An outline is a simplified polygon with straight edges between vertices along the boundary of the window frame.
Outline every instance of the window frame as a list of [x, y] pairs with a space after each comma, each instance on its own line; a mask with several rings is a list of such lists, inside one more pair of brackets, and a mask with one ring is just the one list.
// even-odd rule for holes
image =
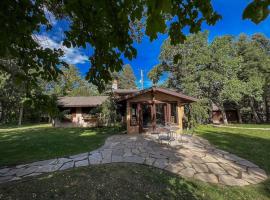
[[[138, 108], [137, 103], [130, 103], [130, 126], [137, 126], [138, 124]], [[134, 124], [133, 119], [135, 119], [135, 123]], [[133, 111], [135, 111], [135, 114], [133, 114]]]

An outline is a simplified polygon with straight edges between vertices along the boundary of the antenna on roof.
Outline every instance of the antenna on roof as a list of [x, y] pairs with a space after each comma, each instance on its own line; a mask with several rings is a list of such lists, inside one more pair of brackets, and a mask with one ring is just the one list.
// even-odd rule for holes
[[143, 70], [141, 68], [141, 81], [140, 79], [141, 86], [142, 91], [144, 88], [144, 83]]

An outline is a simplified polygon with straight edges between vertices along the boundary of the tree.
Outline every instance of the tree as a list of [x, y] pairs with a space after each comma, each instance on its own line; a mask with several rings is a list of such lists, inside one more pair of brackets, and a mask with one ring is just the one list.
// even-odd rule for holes
[[162, 66], [159, 65], [161, 64], [154, 66], [151, 70], [147, 75], [148, 77], [152, 82], [154, 86], [157, 85], [157, 84], [159, 80], [162, 75], [163, 71], [162, 70]]
[[34, 122], [38, 121], [41, 117], [46, 115], [51, 118], [55, 116], [58, 111], [56, 103], [56, 97], [52, 95], [47, 95], [44, 90], [41, 84], [33, 85], [25, 81], [19, 83], [21, 84], [16, 83], [16, 78], [14, 81], [14, 77], [5, 73], [3, 74], [0, 73], [0, 102], [1, 112], [0, 123], [12, 123], [12, 124], [16, 123], [20, 125], [24, 122]]
[[98, 93], [97, 88], [90, 83], [89, 83], [85, 80], [83, 78], [77, 67], [73, 65], [69, 65], [71, 66], [61, 68], [62, 74], [58, 77], [56, 81], [46, 82], [48, 81], [43, 81], [43, 86], [47, 92], [47, 94], [53, 94], [57, 96], [90, 96], [97, 95]]
[[[5, 71], [21, 79], [28, 79], [30, 75], [34, 81], [36, 77], [42, 76], [42, 78], [49, 80], [55, 79], [60, 72], [58, 66], [66, 64], [59, 59], [63, 53], [60, 49], [56, 49], [42, 48], [37, 39], [36, 34], [50, 31], [54, 21], [45, 16], [51, 15], [57, 19], [67, 22], [68, 27], [64, 29], [63, 34], [65, 38], [63, 44], [67, 47], [85, 47], [90, 45], [94, 49], [94, 53], [88, 58], [91, 62], [91, 67], [86, 78], [96, 85], [101, 89], [104, 89], [104, 84], [111, 80], [110, 71], [120, 71], [123, 64], [121, 56], [130, 59], [136, 57], [137, 52], [134, 46], [134, 40], [143, 36], [141, 31], [145, 30], [144, 34], [150, 37], [151, 41], [157, 38], [157, 34], [168, 32], [171, 39], [171, 44], [177, 44], [185, 39], [184, 28], [189, 27], [189, 32], [194, 33], [199, 31], [203, 22], [205, 22], [210, 25], [213, 25], [222, 17], [214, 11], [210, 0], [201, 1], [165, 0], [164, 1], [152, 0], [118, 1], [116, 0], [108, 2], [104, 0], [74, 1], [47, 0], [41, 1], [22, 0], [14, 1], [2, 0], [0, 3], [1, 12], [0, 23], [1, 28], [0, 33], [0, 58], [6, 62], [14, 62], [22, 68], [22, 71], [14, 70], [13, 66], [0, 63], [0, 68]], [[270, 2], [266, 0], [255, 0], [249, 3], [243, 14], [243, 19], [250, 19], [256, 23], [258, 23], [266, 18], [269, 13], [268, 7]], [[36, 70], [36, 73], [31, 73], [32, 68]]]
[[179, 90], [188, 95], [195, 96], [200, 99], [200, 101], [191, 105], [186, 107], [186, 110], [192, 112], [187, 112], [190, 124], [192, 126], [199, 122], [204, 122], [207, 120], [209, 107], [210, 102], [206, 98], [200, 87], [200, 85], [198, 81], [200, 77], [200, 71], [204, 66], [208, 65], [210, 61], [208, 42], [208, 32], [202, 32], [204, 33], [192, 34], [187, 37], [184, 43], [174, 46], [170, 44], [170, 39], [167, 39], [162, 45], [160, 54], [159, 58], [161, 63], [153, 68], [149, 73], [155, 80], [157, 83], [160, 76], [160, 72], [164, 72], [168, 73], [167, 87]]
[[263, 90], [264, 90], [263, 97], [265, 106], [266, 120], [268, 122], [270, 122], [270, 68], [269, 64], [270, 48], [270, 40], [264, 35], [259, 33], [252, 35], [252, 41], [255, 42], [256, 45], [265, 53], [266, 57], [266, 59], [268, 59], [262, 67], [262, 73], [266, 76], [265, 79], [265, 84]]
[[261, 49], [261, 44], [255, 41], [250, 40], [247, 36], [242, 34], [239, 38], [236, 44], [237, 46], [237, 51], [238, 55], [242, 57], [243, 61], [241, 64], [241, 70], [238, 76], [242, 83], [246, 85], [244, 92], [245, 96], [245, 101], [249, 102], [250, 107], [254, 118], [257, 123], [262, 122], [258, 115], [256, 111], [256, 103], [263, 101], [262, 96], [264, 91], [264, 87], [266, 83], [266, 78], [268, 77], [265, 72], [269, 71], [270, 67], [269, 62], [270, 64], [269, 54]]
[[135, 84], [136, 78], [133, 71], [131, 66], [128, 64], [123, 66], [123, 70], [119, 73], [118, 80], [119, 84], [119, 88], [124, 89], [135, 89], [136, 87], [136, 82]]
[[119, 113], [117, 113], [117, 106], [113, 98], [109, 97], [103, 104], [102, 102], [101, 109], [101, 113], [106, 126], [116, 123], [119, 116]]
[[[1, 64], [1, 69], [7, 72], [12, 73], [18, 77], [26, 79], [30, 76], [35, 77], [41, 76], [46, 79], [50, 80], [55, 79], [59, 71], [58, 65], [66, 64], [59, 60], [63, 53], [60, 49], [54, 49], [42, 48], [40, 44], [35, 36], [41, 32], [45, 33], [51, 30], [52, 26], [52, 22], [45, 17], [49, 14], [52, 15], [58, 20], [67, 21], [68, 27], [63, 31], [64, 39], [63, 45], [67, 47], [83, 47], [90, 46], [94, 49], [94, 53], [88, 57], [91, 63], [91, 67], [86, 78], [102, 89], [111, 78], [109, 71], [120, 71], [123, 64], [121, 56], [130, 59], [136, 57], [137, 52], [134, 46], [134, 33], [143, 31], [152, 40], [157, 39], [157, 34], [168, 32], [171, 37], [174, 44], [184, 40], [185, 35], [182, 31], [184, 27], [190, 27], [190, 32], [195, 32], [200, 30], [202, 22], [212, 25], [221, 17], [213, 10], [210, 0], [202, 1], [184, 1], [180, 0], [174, 1], [166, 0], [161, 2], [156, 0], [130, 1], [110, 1], [110, 2], [102, 0], [98, 1], [93, 0], [85, 1], [61, 1], [57, 0], [47, 1], [33, 1], [29, 0], [21, 1], [13, 1], [3, 0], [0, 4], [1, 11], [0, 26], [2, 27], [0, 33], [0, 58], [9, 61], [13, 61], [22, 68], [22, 72], [13, 71], [11, 67]], [[138, 30], [135, 26], [141, 26], [142, 22], [145, 28]], [[166, 29], [166, 21], [170, 21], [168, 30]], [[35, 69], [37, 73], [31, 73], [31, 69]]]
[[[238, 113], [240, 123], [241, 121], [241, 114], [240, 110], [245, 106], [245, 102], [249, 101], [249, 106], [252, 107], [252, 111], [255, 116], [261, 102], [263, 88], [267, 76], [262, 76], [269, 68], [269, 56], [263, 51], [257, 48], [261, 45], [257, 45], [250, 40], [244, 40], [241, 36], [235, 39], [231, 36], [216, 37], [211, 43], [208, 43], [208, 32], [192, 34], [187, 38], [183, 44], [179, 44], [175, 46], [170, 45], [169, 39], [164, 42], [162, 46], [162, 50], [160, 54], [160, 60], [159, 71], [165, 71], [169, 74], [167, 82], [168, 86], [172, 88], [177, 89], [189, 95], [195, 96], [202, 101], [195, 105], [193, 109], [189, 108], [187, 110], [193, 110], [192, 114], [192, 118], [198, 120], [200, 115], [205, 117], [201, 108], [207, 109], [211, 112], [212, 103], [215, 103], [221, 109], [223, 117], [225, 123], [227, 123], [227, 119], [224, 105], [228, 103], [232, 103], [236, 106]], [[151, 72], [155, 78], [159, 76], [155, 66]], [[259, 44], [268, 44], [265, 40]]]

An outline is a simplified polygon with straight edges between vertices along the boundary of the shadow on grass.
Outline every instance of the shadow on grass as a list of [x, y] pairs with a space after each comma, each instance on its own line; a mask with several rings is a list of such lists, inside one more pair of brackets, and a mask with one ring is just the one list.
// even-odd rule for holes
[[4, 132], [3, 129], [0, 133], [0, 166], [7, 165], [14, 165], [24, 163], [28, 163], [33, 161], [49, 159], [59, 157], [81, 153], [91, 151], [103, 145], [106, 138], [114, 134], [119, 134], [123, 130], [119, 127], [88, 128], [61, 128], [45, 127], [31, 128], [20, 130], [15, 129], [11, 131]]
[[64, 171], [32, 179], [22, 182], [12, 182], [4, 185], [0, 185], [0, 193], [2, 193], [4, 199], [15, 199], [19, 197], [23, 200], [34, 199], [118, 199], [171, 199], [194, 200], [203, 199], [195, 193], [196, 187], [183, 179], [182, 178], [158, 169], [142, 165], [128, 163], [119, 163], [117, 164], [106, 164]]
[[219, 148], [235, 154], [253, 162], [258, 165], [266, 171], [269, 176], [270, 172], [270, 132], [269, 134], [269, 138], [263, 138], [245, 134], [241, 134], [231, 133], [230, 131], [218, 130], [199, 130], [197, 132], [199, 136], [203, 137], [213, 144]]
[[[217, 148], [222, 149], [246, 159], [256, 164], [260, 167], [265, 170], [269, 178], [270, 173], [270, 132], [261, 134], [269, 134], [266, 138], [265, 135], [259, 138], [260, 134], [243, 134], [243, 130], [239, 130], [239, 135], [236, 131], [232, 132], [229, 130], [227, 131], [223, 129], [204, 129], [202, 130], [197, 130], [198, 135], [207, 139], [210, 143], [214, 144]], [[269, 197], [270, 197], [270, 178], [260, 184], [256, 185], [257, 190]]]

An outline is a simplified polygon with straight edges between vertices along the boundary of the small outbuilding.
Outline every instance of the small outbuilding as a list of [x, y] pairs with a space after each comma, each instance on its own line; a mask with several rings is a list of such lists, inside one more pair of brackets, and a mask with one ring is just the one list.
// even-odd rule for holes
[[150, 88], [131, 93], [127, 95], [123, 96], [118, 99], [118, 103], [122, 105], [122, 115], [124, 115], [126, 119], [127, 134], [151, 132], [157, 129], [155, 128], [161, 127], [169, 123], [178, 126], [181, 131], [183, 128], [184, 105], [197, 101], [197, 99], [172, 90], [162, 88], [154, 87]]
[[56, 127], [94, 127], [99, 125], [99, 116], [97, 116], [94, 112], [90, 112], [92, 111], [99, 106], [108, 99], [108, 96], [90, 96], [86, 97], [80, 96], [74, 97], [70, 97], [64, 96], [66, 97], [59, 97], [57, 102], [59, 110], [63, 113], [63, 114], [62, 118], [57, 120], [55, 124]]

